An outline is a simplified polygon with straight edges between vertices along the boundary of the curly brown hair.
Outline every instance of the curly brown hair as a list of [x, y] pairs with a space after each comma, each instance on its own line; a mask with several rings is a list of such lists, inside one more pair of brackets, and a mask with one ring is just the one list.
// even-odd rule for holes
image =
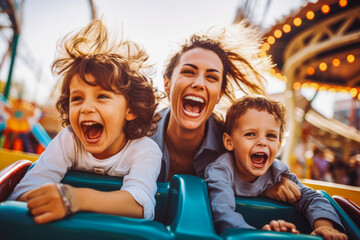
[[255, 109], [259, 111], [265, 111], [274, 116], [276, 122], [280, 124], [279, 139], [282, 142], [284, 135], [284, 130], [286, 122], [285, 115], [286, 117], [286, 110], [284, 106], [280, 102], [265, 96], [255, 95], [246, 95], [240, 99], [235, 102], [228, 110], [226, 116], [226, 121], [224, 127], [224, 131], [231, 136], [236, 120], [246, 113], [250, 109]]
[[[138, 118], [127, 122], [124, 129], [127, 139], [136, 139], [146, 135], [150, 136], [156, 132], [156, 124], [161, 118], [159, 114], [155, 113], [158, 104], [156, 91], [153, 87], [152, 79], [143, 73], [144, 70], [151, 70], [151, 65], [147, 65], [148, 54], [135, 43], [131, 41], [121, 41], [117, 44], [113, 41], [109, 41], [107, 29], [101, 19], [92, 21], [89, 25], [74, 34], [70, 33], [63, 39], [60, 50], [60, 56], [53, 61], [52, 68], [52, 72], [58, 75], [62, 81], [61, 93], [56, 103], [56, 107], [60, 114], [60, 118], [64, 127], [70, 125], [69, 116], [69, 101], [70, 91], [69, 86], [72, 78], [77, 75], [86, 83], [93, 86], [97, 85], [108, 91], [118, 94], [124, 95], [131, 110]], [[95, 82], [86, 81], [85, 74], [90, 74], [94, 76]]]

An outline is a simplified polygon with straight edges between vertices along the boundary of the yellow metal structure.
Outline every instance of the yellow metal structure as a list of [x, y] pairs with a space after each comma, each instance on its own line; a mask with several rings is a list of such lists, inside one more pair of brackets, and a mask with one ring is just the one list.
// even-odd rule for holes
[[25, 159], [29, 160], [33, 162], [37, 160], [39, 157], [39, 155], [37, 154], [25, 153], [26, 152], [8, 150], [4, 149], [0, 149], [0, 170], [4, 168], [14, 162], [18, 160]]
[[342, 196], [343, 197], [351, 200], [359, 206], [360, 206], [360, 187], [357, 187], [340, 184], [326, 182], [308, 179], [302, 179], [301, 182], [307, 186], [312, 188], [316, 190], [322, 190], [326, 191], [329, 195], [333, 196], [334, 195]]

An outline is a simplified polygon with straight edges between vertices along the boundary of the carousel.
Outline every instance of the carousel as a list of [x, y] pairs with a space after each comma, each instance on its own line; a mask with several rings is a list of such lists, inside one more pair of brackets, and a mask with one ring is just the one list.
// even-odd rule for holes
[[[326, 145], [340, 154], [343, 159], [349, 159], [351, 154], [357, 153], [360, 145], [360, 137], [359, 130], [354, 127], [345, 125], [332, 120], [322, 120], [320, 115], [310, 111], [310, 105], [299, 107], [297, 96], [300, 89], [306, 89], [310, 88], [314, 90], [314, 96], [312, 100], [316, 98], [319, 91], [340, 92], [344, 94], [349, 94], [353, 97], [353, 101], [359, 101], [360, 83], [360, 2], [355, 0], [325, 0], [310, 3], [275, 25], [268, 29], [264, 36], [266, 40], [262, 46], [263, 54], [271, 55], [277, 66], [273, 72], [274, 76], [286, 82], [285, 101], [287, 105], [290, 136], [284, 154], [284, 159], [289, 159], [297, 140], [300, 138], [303, 123], [308, 122], [318, 129], [319, 134], [312, 134], [315, 138], [321, 141], [326, 141]], [[357, 125], [354, 121], [357, 117], [353, 117], [349, 125]], [[352, 111], [351, 104], [348, 110]]]
[[[281, 158], [292, 166], [295, 160], [294, 154], [299, 144], [310, 144], [331, 150], [336, 159], [347, 164], [358, 156], [360, 144], [360, 133], [358, 128], [359, 115], [356, 109], [356, 104], [360, 98], [360, 70], [359, 66], [360, 56], [360, 2], [353, 0], [325, 0], [311, 3], [294, 12], [265, 31], [265, 40], [262, 46], [262, 54], [266, 54], [271, 56], [276, 65], [272, 73], [274, 77], [286, 82], [286, 90], [283, 95], [284, 100], [288, 113], [288, 129], [289, 135]], [[311, 102], [317, 97], [318, 92], [325, 92], [340, 93], [351, 96], [348, 106], [347, 124], [335, 119], [329, 119], [323, 116], [311, 107]], [[351, 188], [351, 195], [341, 190], [348, 186], [340, 185], [334, 189], [326, 188], [333, 194], [341, 194], [354, 198], [359, 204], [360, 200], [360, 193], [359, 188]], [[300, 97], [300, 89], [311, 89], [314, 93], [311, 101]], [[317, 186], [306, 180], [312, 187], [324, 189], [324, 184]], [[304, 150], [302, 154], [306, 155]], [[309, 177], [308, 173], [305, 177]]]

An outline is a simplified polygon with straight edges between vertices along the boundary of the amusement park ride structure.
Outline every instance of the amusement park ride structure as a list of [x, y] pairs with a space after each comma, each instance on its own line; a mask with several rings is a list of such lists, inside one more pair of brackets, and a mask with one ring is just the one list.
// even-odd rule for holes
[[[0, 238], [11, 239], [22, 239], [26, 238], [49, 239], [97, 239], [101, 238], [112, 239], [288, 239], [321, 239], [321, 237], [302, 234], [281, 233], [256, 230], [233, 229], [221, 235], [216, 234], [212, 220], [206, 184], [200, 177], [185, 175], [175, 175], [168, 183], [158, 183], [156, 214], [155, 220], [136, 219], [97, 213], [82, 212], [74, 214], [62, 220], [47, 224], [36, 224], [29, 213], [26, 203], [7, 200], [17, 182], [20, 180], [32, 163], [22, 159], [0, 171]], [[355, 66], [359, 58], [360, 26], [360, 2], [356, 0], [326, 0], [308, 4], [297, 13], [272, 27], [265, 35], [267, 40], [262, 47], [264, 54], [271, 54], [280, 72], [273, 74], [286, 81], [287, 89], [286, 93], [292, 138], [285, 156], [289, 155], [299, 132], [301, 123], [296, 116], [295, 92], [301, 87], [311, 86], [318, 90], [341, 91], [348, 91], [355, 97], [359, 97], [360, 87], [359, 68]], [[249, 199], [245, 198], [236, 198], [236, 211], [240, 211], [257, 227], [270, 218], [275, 217], [295, 222], [305, 233], [311, 233], [311, 227], [302, 214], [289, 204], [260, 198]], [[61, 182], [80, 187], [87, 187], [107, 191], [118, 190], [122, 184], [122, 178], [73, 171], [69, 171]], [[349, 239], [360, 239], [360, 207], [345, 199], [343, 205], [350, 208], [340, 207], [326, 192], [322, 192], [338, 213], [346, 229]], [[0, 9], [8, 14], [14, 31], [14, 35], [11, 45], [12, 58], [7, 85], [3, 96], [8, 97], [12, 70], [19, 30], [18, 22], [15, 17], [14, 0], [0, 0]], [[92, 12], [94, 17], [95, 11], [91, 0]], [[335, 58], [339, 61], [339, 65], [333, 63]], [[340, 71], [340, 66], [346, 69]]]
[[[307, 113], [297, 111], [296, 92], [302, 88], [312, 88], [316, 90], [315, 96], [318, 91], [324, 91], [350, 93], [354, 99], [360, 99], [360, 70], [359, 66], [360, 54], [360, 2], [355, 0], [325, 0], [314, 3], [309, 3], [298, 11], [268, 29], [264, 35], [266, 40], [262, 46], [263, 54], [270, 54], [277, 66], [273, 74], [286, 82], [285, 102], [288, 112], [288, 129], [290, 133], [282, 159], [289, 159], [297, 140], [300, 136], [303, 122]], [[347, 133], [341, 147], [343, 151], [343, 158], [347, 159], [353, 150], [358, 146], [359, 132], [354, 129]]]

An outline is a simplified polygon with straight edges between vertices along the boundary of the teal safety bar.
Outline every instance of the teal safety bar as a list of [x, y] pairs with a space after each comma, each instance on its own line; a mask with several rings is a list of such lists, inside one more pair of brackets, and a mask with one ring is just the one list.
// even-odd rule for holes
[[[274, 219], [283, 219], [294, 223], [303, 234], [296, 234], [264, 231], [260, 230], [230, 229], [218, 236], [215, 232], [211, 215], [211, 211], [206, 183], [200, 178], [188, 175], [174, 175], [168, 183], [158, 183], [158, 190], [156, 196], [155, 220], [136, 219], [104, 214], [85, 212], [77, 213], [64, 219], [47, 224], [41, 225], [35, 224], [31, 215], [28, 211], [26, 203], [6, 200], [0, 204], [0, 233], [1, 239], [49, 239], [53, 240], [62, 239], [138, 239], [223, 239], [231, 240], [238, 239], [301, 239], [308, 240], [323, 239], [318, 236], [307, 235], [311, 232], [311, 227], [303, 215], [297, 211], [293, 205], [264, 198], [242, 198], [236, 197], [236, 211], [241, 212], [248, 223], [259, 229], [264, 225]], [[62, 182], [78, 187], [89, 187], [103, 191], [112, 191], [120, 189], [122, 185], [122, 178], [75, 171], [69, 171], [64, 178]], [[359, 239], [360, 231], [356, 225], [327, 193], [320, 191], [328, 199], [338, 213], [350, 239]]]

